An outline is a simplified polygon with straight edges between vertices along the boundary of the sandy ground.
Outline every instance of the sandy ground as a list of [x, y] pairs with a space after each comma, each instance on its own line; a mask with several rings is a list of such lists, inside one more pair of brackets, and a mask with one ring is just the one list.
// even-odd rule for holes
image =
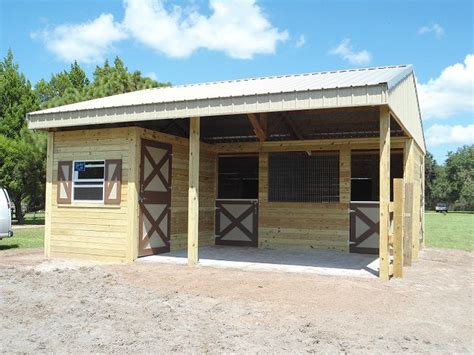
[[0, 348], [2, 353], [97, 353], [119, 352], [124, 353], [176, 352], [215, 353], [269, 352], [286, 353], [321, 352], [365, 353], [410, 352], [474, 353], [473, 336], [473, 253], [428, 249], [422, 252], [419, 261], [406, 271], [405, 279], [385, 282], [374, 279], [350, 278], [276, 272], [260, 272], [204, 267], [191, 268], [179, 265], [137, 263], [125, 265], [111, 265], [64, 261], [44, 261], [40, 251], [19, 251], [11, 250], [0, 252]]

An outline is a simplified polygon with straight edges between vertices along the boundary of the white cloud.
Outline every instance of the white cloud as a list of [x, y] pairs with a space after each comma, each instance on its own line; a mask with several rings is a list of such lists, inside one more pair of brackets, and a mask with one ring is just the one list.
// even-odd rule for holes
[[465, 57], [464, 63], [459, 63], [446, 67], [436, 79], [430, 79], [426, 84], [418, 83], [418, 89], [419, 97], [423, 118], [427, 120], [431, 119], [448, 118], [456, 114], [463, 113], [474, 113], [474, 54], [470, 54]]
[[434, 23], [433, 25], [429, 26], [425, 26], [421, 27], [418, 31], [418, 34], [422, 35], [425, 34], [434, 34], [434, 35], [437, 39], [441, 39], [445, 34], [444, 28], [439, 25], [440, 24]]
[[367, 64], [371, 61], [372, 57], [371, 53], [366, 50], [354, 51], [352, 44], [350, 39], [344, 39], [338, 46], [330, 50], [328, 54], [334, 55], [338, 55], [345, 60], [354, 65], [362, 65]]
[[232, 58], [249, 59], [258, 54], [270, 54], [275, 52], [277, 43], [284, 41], [288, 38], [288, 32], [279, 30], [270, 23], [261, 9], [254, 0], [209, 0], [209, 6], [212, 12], [208, 17], [194, 10], [186, 9], [176, 6], [169, 10], [165, 8], [163, 0], [125, 0], [125, 16], [123, 24], [132, 35], [141, 43], [153, 49], [170, 57], [180, 58], [189, 56], [200, 48], [223, 52]]
[[306, 39], [304, 35], [300, 35], [297, 40], [296, 39], [295, 46], [296, 48], [300, 48], [304, 46], [306, 43]]
[[449, 125], [444, 125], [434, 124], [426, 130], [427, 144], [433, 146], [447, 144], [474, 144], [474, 124], [470, 124], [466, 126], [458, 125], [451, 126]]
[[104, 60], [105, 55], [113, 48], [113, 43], [126, 38], [126, 34], [118, 23], [114, 22], [113, 15], [109, 14], [103, 14], [94, 20], [80, 24], [66, 24], [60, 25], [52, 29], [47, 29], [32, 33], [32, 38], [42, 40], [45, 44], [48, 50], [55, 54], [61, 60], [71, 62], [75, 60], [85, 63], [96, 63]]

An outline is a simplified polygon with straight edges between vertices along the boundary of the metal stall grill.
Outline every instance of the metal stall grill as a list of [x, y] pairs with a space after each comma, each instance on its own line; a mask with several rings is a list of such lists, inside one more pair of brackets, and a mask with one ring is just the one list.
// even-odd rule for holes
[[269, 170], [268, 179], [269, 193], [268, 197], [270, 202], [339, 202], [339, 152], [319, 152], [315, 153], [299, 152], [290, 152], [288, 153], [269, 153]]

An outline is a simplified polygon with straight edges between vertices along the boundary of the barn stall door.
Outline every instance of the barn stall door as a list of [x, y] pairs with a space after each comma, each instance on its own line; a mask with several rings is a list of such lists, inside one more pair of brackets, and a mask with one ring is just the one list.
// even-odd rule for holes
[[258, 246], [258, 200], [253, 199], [245, 200], [234, 200], [218, 199], [216, 202], [216, 237], [215, 244], [220, 245], [251, 246]]
[[379, 250], [379, 204], [371, 202], [363, 203], [356, 203], [352, 202], [350, 205], [350, 252], [355, 253], [374, 254], [378, 254]]
[[142, 140], [141, 150], [140, 195], [139, 203], [140, 207], [139, 250], [139, 256], [143, 256], [168, 252], [170, 251], [171, 215], [171, 188], [172, 184], [171, 180], [172, 174], [172, 149], [171, 145], [153, 141], [146, 140]]

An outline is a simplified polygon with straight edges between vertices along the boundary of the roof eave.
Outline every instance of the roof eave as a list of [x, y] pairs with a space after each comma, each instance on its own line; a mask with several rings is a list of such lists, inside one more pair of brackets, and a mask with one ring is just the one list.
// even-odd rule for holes
[[47, 129], [65, 127], [132, 122], [165, 119], [177, 119], [198, 116], [202, 117], [231, 115], [261, 112], [271, 112], [304, 110], [328, 108], [336, 108], [366, 106], [388, 104], [387, 83], [372, 85], [314, 90], [310, 90], [234, 97], [155, 104], [136, 105], [82, 110], [52, 113], [33, 113], [27, 114], [27, 120], [31, 129]]

